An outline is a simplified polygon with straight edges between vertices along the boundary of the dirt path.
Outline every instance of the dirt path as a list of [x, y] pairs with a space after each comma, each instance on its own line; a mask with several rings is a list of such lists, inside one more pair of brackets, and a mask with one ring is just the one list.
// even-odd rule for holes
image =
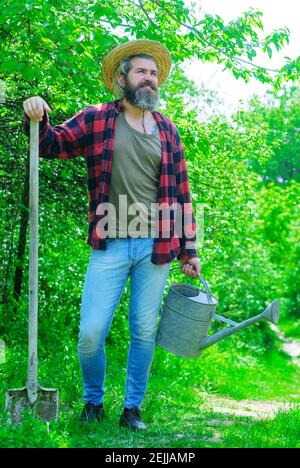
[[300, 367], [300, 341], [299, 339], [287, 338], [279, 329], [276, 325], [272, 324], [270, 324], [271, 329], [274, 331], [282, 342], [282, 348], [291, 358], [293, 363], [298, 366]]
[[209, 394], [201, 393], [201, 396], [204, 400], [203, 409], [207, 410], [211, 410], [215, 413], [232, 415], [240, 417], [244, 416], [256, 419], [263, 419], [274, 418], [280, 410], [288, 410], [295, 404], [282, 402], [263, 400], [243, 400], [237, 401], [233, 399], [225, 397], [220, 397]]

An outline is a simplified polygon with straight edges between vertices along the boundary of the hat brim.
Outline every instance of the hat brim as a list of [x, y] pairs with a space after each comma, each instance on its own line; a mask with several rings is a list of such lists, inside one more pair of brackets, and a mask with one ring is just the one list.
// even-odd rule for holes
[[113, 83], [115, 72], [122, 60], [132, 55], [141, 54], [146, 54], [151, 56], [155, 61], [159, 70], [158, 79], [158, 85], [160, 86], [168, 76], [172, 65], [172, 61], [170, 53], [166, 47], [158, 41], [146, 40], [137, 40], [133, 41], [130, 41], [114, 48], [104, 59], [102, 67], [102, 74], [106, 87], [113, 93]]

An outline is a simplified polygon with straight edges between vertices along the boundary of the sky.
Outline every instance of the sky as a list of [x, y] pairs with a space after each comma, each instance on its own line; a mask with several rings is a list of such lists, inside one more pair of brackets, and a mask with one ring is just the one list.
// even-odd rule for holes
[[[265, 29], [260, 34], [264, 37], [276, 28], [288, 27], [290, 31], [290, 43], [279, 52], [275, 51], [274, 52], [271, 60], [268, 56], [256, 57], [255, 63], [270, 68], [279, 68], [285, 64], [285, 55], [293, 59], [300, 55], [300, 29], [299, 25], [300, 11], [300, 0], [194, 0], [198, 13], [202, 15], [204, 13], [217, 14], [222, 17], [225, 23], [236, 18], [251, 7], [258, 9], [263, 12], [262, 21]], [[186, 60], [184, 67], [187, 77], [194, 80], [197, 84], [218, 92], [220, 99], [225, 102], [218, 105], [218, 110], [228, 115], [235, 111], [239, 105], [239, 100], [246, 100], [255, 94], [260, 95], [264, 95], [269, 87], [252, 78], [247, 84], [241, 79], [236, 80], [229, 70], [222, 72], [224, 66], [211, 63], [204, 63], [194, 59], [192, 62]], [[192, 0], [185, 0], [186, 5], [190, 5]]]

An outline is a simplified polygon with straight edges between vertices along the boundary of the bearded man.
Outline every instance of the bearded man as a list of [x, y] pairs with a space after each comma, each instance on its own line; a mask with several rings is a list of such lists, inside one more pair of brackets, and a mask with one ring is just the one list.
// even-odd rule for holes
[[80, 421], [102, 420], [104, 416], [104, 388], [106, 369], [105, 343], [117, 306], [130, 276], [130, 299], [129, 318], [130, 336], [123, 411], [118, 424], [128, 428], [145, 430], [148, 426], [141, 420], [141, 408], [145, 395], [154, 353], [158, 314], [171, 263], [176, 258], [182, 263], [182, 270], [187, 276], [200, 277], [200, 262], [195, 248], [196, 230], [184, 153], [178, 130], [173, 122], [157, 110], [159, 103], [159, 88], [169, 75], [172, 63], [169, 51], [160, 42], [148, 40], [131, 41], [114, 48], [104, 59], [102, 70], [104, 82], [110, 92], [119, 98], [110, 102], [88, 106], [60, 125], [52, 127], [49, 122], [50, 106], [38, 96], [24, 100], [25, 130], [29, 135], [29, 119], [40, 120], [40, 156], [49, 159], [56, 158], [67, 159], [83, 155], [87, 166], [89, 205], [88, 219], [89, 223], [87, 242], [92, 247], [81, 302], [78, 353], [83, 379], [83, 395], [84, 405]]

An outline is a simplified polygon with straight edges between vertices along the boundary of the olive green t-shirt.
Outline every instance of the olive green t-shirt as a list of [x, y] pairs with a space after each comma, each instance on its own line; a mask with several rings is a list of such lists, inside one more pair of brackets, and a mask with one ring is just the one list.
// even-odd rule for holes
[[[114, 205], [116, 212], [116, 225], [110, 221], [111, 217], [109, 212], [108, 237], [152, 237], [156, 227], [155, 220], [153, 213], [153, 206], [151, 212], [151, 203], [157, 203], [158, 188], [161, 169], [161, 145], [159, 129], [156, 124], [154, 133], [150, 134], [145, 134], [137, 130], [130, 126], [123, 111], [121, 111], [116, 118], [115, 137], [115, 147], [113, 157], [110, 189], [109, 196], [109, 202]], [[129, 207], [134, 203], [142, 204]], [[116, 229], [114, 233], [114, 226]]]

